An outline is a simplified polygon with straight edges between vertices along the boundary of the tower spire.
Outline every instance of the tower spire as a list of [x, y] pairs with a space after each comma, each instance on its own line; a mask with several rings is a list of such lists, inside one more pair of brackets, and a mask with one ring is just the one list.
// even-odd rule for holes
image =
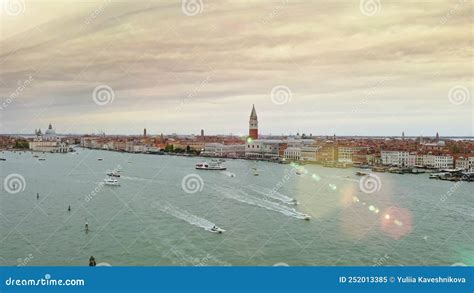
[[251, 115], [250, 113], [249, 128], [249, 137], [253, 139], [258, 139], [258, 120], [257, 115], [254, 104], [252, 107]]

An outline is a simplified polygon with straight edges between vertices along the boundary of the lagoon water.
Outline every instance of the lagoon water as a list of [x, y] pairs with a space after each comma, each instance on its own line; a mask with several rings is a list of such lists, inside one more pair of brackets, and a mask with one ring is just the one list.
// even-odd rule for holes
[[[296, 173], [292, 165], [229, 159], [224, 163], [228, 171], [198, 171], [193, 166], [203, 158], [134, 154], [78, 149], [78, 153], [62, 154], [38, 154], [47, 160], [39, 161], [29, 152], [1, 153], [8, 160], [0, 162], [0, 176], [3, 182], [9, 174], [20, 174], [24, 179], [24, 190], [14, 194], [7, 192], [3, 183], [0, 191], [0, 265], [88, 265], [88, 259], [92, 254], [98, 262], [114, 266], [207, 265], [424, 265], [474, 264], [474, 183], [456, 183], [429, 179], [427, 174], [409, 175], [374, 173], [374, 185], [360, 186], [361, 178], [354, 173], [359, 169], [335, 169], [307, 164]], [[121, 169], [120, 187], [102, 185], [106, 170]], [[215, 234], [205, 230], [215, 224], [227, 231], [222, 234]], [[83, 230], [86, 220], [91, 228], [88, 234]], [[310, 221], [303, 220], [304, 213], [313, 217]], [[300, 205], [291, 205], [291, 199], [296, 199]], [[254, 176], [254, 167], [260, 176]]]

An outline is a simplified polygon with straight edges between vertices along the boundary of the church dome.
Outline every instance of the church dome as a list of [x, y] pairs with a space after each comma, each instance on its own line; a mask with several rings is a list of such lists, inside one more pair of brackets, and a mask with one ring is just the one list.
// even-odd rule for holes
[[56, 135], [56, 133], [54, 129], [53, 129], [51, 124], [49, 124], [49, 126], [47, 130], [45, 131], [45, 135], [47, 136], [51, 136]]

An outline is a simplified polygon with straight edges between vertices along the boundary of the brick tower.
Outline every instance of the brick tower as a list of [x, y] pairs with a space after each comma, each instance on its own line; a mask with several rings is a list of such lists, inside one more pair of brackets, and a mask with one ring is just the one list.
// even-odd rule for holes
[[253, 106], [250, 117], [249, 124], [249, 137], [255, 140], [256, 139], [258, 139], [258, 121], [256, 111], [254, 105]]

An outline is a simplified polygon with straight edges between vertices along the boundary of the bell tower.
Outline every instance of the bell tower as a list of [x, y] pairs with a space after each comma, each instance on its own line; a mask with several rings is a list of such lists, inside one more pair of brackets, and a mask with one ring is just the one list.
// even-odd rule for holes
[[250, 117], [249, 124], [249, 137], [255, 140], [256, 139], [258, 139], [258, 120], [255, 108], [255, 106], [253, 105]]

